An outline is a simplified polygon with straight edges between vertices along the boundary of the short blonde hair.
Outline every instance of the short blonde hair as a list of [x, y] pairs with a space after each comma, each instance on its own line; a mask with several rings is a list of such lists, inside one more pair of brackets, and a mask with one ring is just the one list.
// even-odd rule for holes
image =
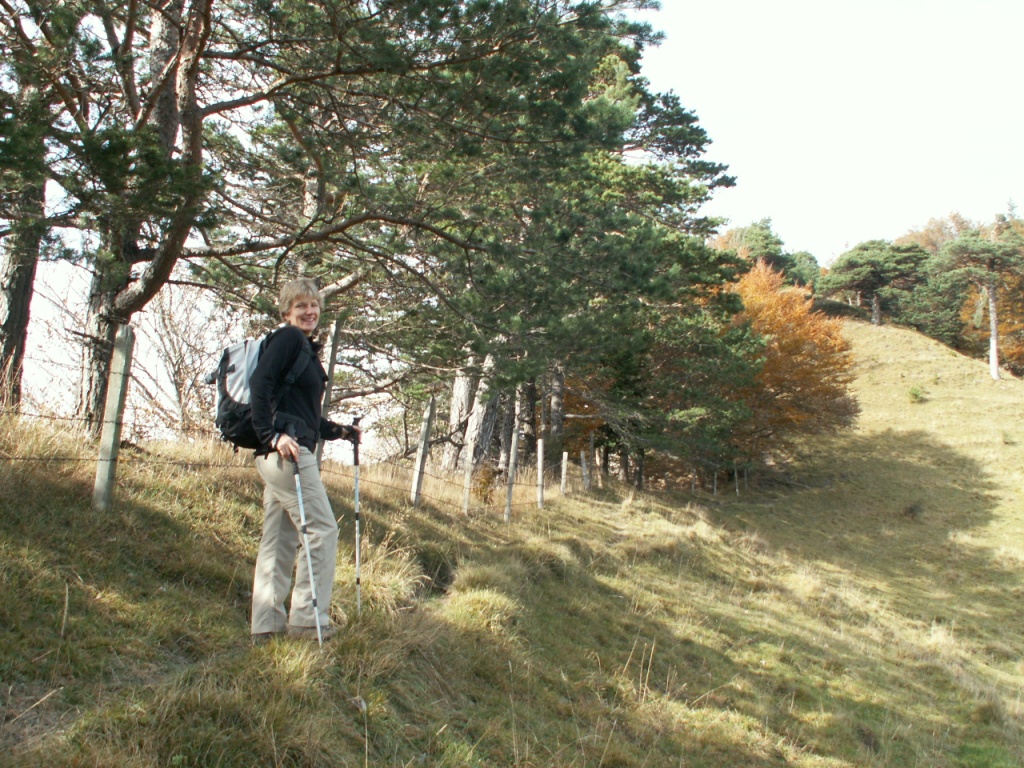
[[298, 278], [287, 283], [281, 288], [278, 305], [279, 311], [283, 319], [288, 314], [297, 300], [301, 298], [311, 298], [316, 299], [322, 310], [323, 300], [316, 282], [309, 278]]

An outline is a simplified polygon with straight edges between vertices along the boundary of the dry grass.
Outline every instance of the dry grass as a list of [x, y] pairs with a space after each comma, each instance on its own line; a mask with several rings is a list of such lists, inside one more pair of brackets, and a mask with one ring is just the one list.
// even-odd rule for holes
[[[334, 607], [345, 628], [321, 653], [313, 645], [282, 640], [254, 649], [247, 644], [247, 589], [259, 528], [259, 482], [245, 461], [216, 446], [154, 446], [126, 455], [115, 510], [103, 518], [88, 512], [93, 466], [86, 462], [0, 463], [0, 672], [6, 725], [0, 735], [0, 765], [260, 766], [645, 767], [1019, 766], [1024, 750], [1021, 693], [1024, 689], [1020, 465], [1024, 426], [1014, 407], [1024, 393], [1020, 381], [986, 381], [986, 368], [906, 331], [851, 324], [863, 417], [857, 431], [805, 445], [801, 460], [756, 478], [744, 494], [628, 494], [611, 482], [591, 495], [559, 499], [554, 485], [540, 511], [528, 478], [516, 491], [513, 522], [504, 524], [503, 492], [491, 493], [492, 507], [462, 515], [462, 484], [430, 479], [422, 509], [409, 508], [405, 469], [383, 466], [361, 468], [363, 612], [355, 613], [352, 467], [329, 465], [324, 477], [343, 528]], [[91, 450], [44, 429], [8, 426], [0, 434], [0, 451], [27, 444], [47, 458], [88, 458]]]

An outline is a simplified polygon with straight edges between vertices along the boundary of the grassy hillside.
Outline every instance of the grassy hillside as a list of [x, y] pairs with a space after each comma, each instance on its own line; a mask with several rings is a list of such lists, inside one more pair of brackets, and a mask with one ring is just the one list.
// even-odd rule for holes
[[260, 523], [256, 472], [217, 447], [152, 447], [126, 455], [115, 510], [103, 516], [89, 511], [93, 453], [72, 436], [9, 421], [0, 426], [0, 456], [34, 457], [32, 461], [0, 461], [0, 766], [621, 766], [1019, 766], [1024, 758], [1024, 618], [1024, 512], [1020, 498], [1024, 440], [1024, 383], [988, 380], [986, 368], [908, 331], [851, 323], [863, 417], [856, 432], [808, 444], [801, 459], [718, 493], [636, 495], [610, 486], [592, 496], [521, 507], [511, 526], [494, 516], [407, 509], [397, 480], [383, 469], [364, 468], [363, 613], [355, 617], [352, 564], [351, 482], [338, 467], [326, 475], [343, 527], [335, 611], [347, 613], [345, 629], [320, 653], [313, 644], [285, 640], [253, 649], [248, 643], [247, 594]]

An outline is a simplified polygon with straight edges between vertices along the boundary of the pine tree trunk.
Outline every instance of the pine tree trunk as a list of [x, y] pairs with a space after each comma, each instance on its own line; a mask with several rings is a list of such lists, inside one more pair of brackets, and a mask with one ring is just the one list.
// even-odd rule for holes
[[520, 385], [518, 394], [519, 406], [517, 414], [523, 433], [523, 455], [524, 465], [529, 462], [536, 456], [537, 450], [536, 410], [538, 397], [535, 382], [528, 382]]
[[[46, 231], [43, 221], [45, 214], [45, 180], [35, 171], [42, 166], [45, 154], [45, 145], [41, 139], [23, 144], [23, 151], [31, 156], [18, 158], [24, 165], [21, 188], [11, 192], [14, 215], [13, 232], [0, 252], [0, 407], [16, 409], [20, 406], [22, 389], [22, 375], [30, 313], [30, 307], [41, 244]], [[18, 108], [23, 120], [33, 121], [39, 109], [39, 91], [29, 84], [21, 87], [18, 96]]]
[[619, 455], [619, 468], [618, 479], [624, 483], [628, 483], [629, 481], [630, 458], [628, 450], [625, 446], [620, 446], [618, 451]]
[[44, 198], [42, 185], [36, 186], [29, 185], [17, 193], [17, 207], [26, 214], [27, 223], [17, 225], [14, 233], [0, 254], [0, 367], [0, 407], [17, 409], [21, 401], [23, 367], [32, 296], [40, 246], [45, 228], [39, 224], [43, 217]]
[[[440, 463], [441, 468], [447, 472], [455, 472], [459, 466], [461, 453], [465, 442], [466, 426], [471, 411], [474, 383], [472, 378], [464, 369], [456, 375], [452, 385], [451, 400], [449, 410], [449, 428], [450, 441], [445, 444]], [[470, 357], [469, 366], [474, 362]]]
[[499, 434], [499, 442], [500, 448], [498, 466], [499, 473], [506, 473], [511, 465], [511, 454], [512, 438], [514, 431], [517, 427], [516, 418], [517, 398], [510, 391], [506, 391], [501, 394], [499, 405], [499, 410], [501, 426]]
[[565, 388], [565, 377], [564, 368], [561, 363], [555, 363], [551, 368], [550, 391], [550, 415], [547, 447], [548, 445], [552, 455], [559, 456], [563, 453], [565, 414], [564, 400]]
[[882, 323], [881, 299], [878, 293], [874, 293], [872, 296], [872, 324], [879, 327]]
[[[535, 410], [537, 425], [537, 438], [547, 440], [549, 436], [548, 403], [549, 390], [548, 389], [547, 372], [541, 376], [535, 403]], [[550, 455], [547, 443], [545, 443], [545, 454]]]
[[474, 447], [471, 456], [467, 450], [462, 453], [457, 468], [464, 470], [471, 464], [474, 470], [488, 452], [497, 416], [497, 399], [490, 397], [491, 379], [494, 368], [494, 358], [489, 354], [484, 361], [479, 381], [477, 385], [465, 433], [465, 445]]
[[[181, 43], [181, 21], [184, 8], [184, 0], [167, 0], [155, 3], [159, 8], [159, 12], [154, 13], [149, 46], [151, 56], [150, 65], [150, 77], [155, 80], [176, 54]], [[178, 129], [181, 120], [177, 87], [165, 87], [158, 97], [155, 106], [152, 120], [157, 130], [161, 145], [169, 152], [176, 142]]]
[[96, 273], [93, 278], [83, 343], [82, 371], [77, 409], [77, 416], [83, 420], [91, 435], [98, 437], [101, 427], [117, 324], [111, 321], [115, 292], [103, 290], [104, 275]]
[[33, 252], [38, 253], [38, 242], [34, 249], [27, 243], [14, 242], [0, 254], [0, 367], [0, 408], [18, 409], [21, 401], [22, 375], [29, 318], [29, 308], [34, 282], [37, 260], [32, 258]]
[[642, 491], [644, 487], [645, 458], [643, 449], [638, 449], [634, 457], [633, 478], [633, 484], [635, 488]]
[[999, 333], [998, 329], [997, 298], [996, 294], [997, 290], [997, 285], [993, 282], [988, 287], [988, 297], [990, 329], [989, 361], [990, 375], [995, 380], [1000, 380], [999, 362], [998, 343]]

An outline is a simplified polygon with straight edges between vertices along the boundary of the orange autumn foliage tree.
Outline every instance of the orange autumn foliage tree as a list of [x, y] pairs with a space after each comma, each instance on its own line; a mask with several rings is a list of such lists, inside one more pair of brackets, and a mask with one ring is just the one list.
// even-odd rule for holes
[[812, 311], [808, 291], [784, 286], [783, 275], [760, 262], [734, 286], [745, 304], [738, 321], [747, 321], [764, 339], [763, 365], [752, 386], [738, 391], [737, 396], [750, 408], [751, 416], [735, 434], [735, 447], [747, 460], [760, 461], [771, 455], [790, 451], [795, 438], [802, 435], [832, 432], [852, 426], [859, 412], [859, 405], [850, 391], [852, 358], [848, 342], [842, 336], [842, 320]]

